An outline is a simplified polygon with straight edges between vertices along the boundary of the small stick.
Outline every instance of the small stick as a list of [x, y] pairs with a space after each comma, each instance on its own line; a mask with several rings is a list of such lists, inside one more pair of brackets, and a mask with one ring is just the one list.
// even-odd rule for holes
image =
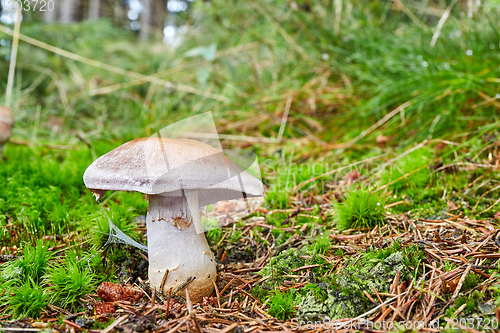
[[384, 303], [378, 293], [374, 286], [372, 286], [372, 288], [375, 293], [375, 294], [382, 305], [382, 309], [381, 307], [382, 313], [386, 312], [387, 309], [383, 303]]
[[169, 272], [169, 271], [167, 268], [166, 270], [163, 277], [160, 285], [160, 289], [163, 294], [164, 292], [164, 288]]
[[63, 319], [63, 322], [67, 325], [71, 327], [73, 328], [71, 329], [76, 329], [80, 331], [84, 330], [83, 329], [81, 326], [75, 323], [65, 319]]
[[178, 292], [184, 288], [190, 283], [196, 279], [196, 277], [188, 277], [185, 282], [181, 283], [181, 285], [171, 294], [174, 295]]
[[220, 300], [220, 296], [218, 288], [215, 282], [216, 281], [212, 281], [212, 282], [214, 286], [215, 291], [216, 291], [218, 305], [219, 309], [221, 307]]
[[101, 333], [108, 333], [112, 331], [115, 327], [126, 319], [127, 319], [129, 315], [125, 315], [125, 316], [120, 317], [116, 319], [113, 323], [103, 330], [102, 329]]
[[167, 318], [167, 320], [170, 314], [170, 302], [172, 294], [172, 287], [170, 287], [169, 290], [167, 299], [166, 304]]
[[232, 279], [223, 289], [220, 293], [221, 294], [223, 294], [235, 280], [235, 278], [232, 278]]
[[193, 305], [190, 298], [188, 290], [186, 290], [186, 298], [185, 300], [187, 309], [188, 309], [189, 314], [192, 314], [193, 312]]
[[452, 299], [456, 299], [457, 298], [464, 283], [466, 277], [470, 271], [472, 267], [472, 265], [468, 265], [458, 283], [455, 291], [453, 295]]

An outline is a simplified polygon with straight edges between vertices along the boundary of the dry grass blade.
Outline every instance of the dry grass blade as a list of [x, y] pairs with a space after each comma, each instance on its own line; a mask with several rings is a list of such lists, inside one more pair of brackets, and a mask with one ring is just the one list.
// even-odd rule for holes
[[271, 23], [272, 23], [282, 36], [304, 59], [309, 60], [310, 58], [308, 54], [304, 50], [282, 27], [262, 6], [261, 4], [255, 1], [250, 0], [250, 3]]
[[458, 1], [459, 0], [453, 0], [448, 6], [445, 11], [441, 17], [439, 21], [435, 32], [432, 37], [430, 44], [430, 48], [434, 47], [440, 35], [442, 29], [452, 9]]
[[402, 10], [413, 22], [425, 31], [429, 31], [429, 30], [428, 26], [423, 23], [408, 7], [403, 4], [401, 0], [394, 0], [395, 4], [397, 4], [398, 8]]
[[465, 281], [465, 279], [469, 273], [472, 267], [472, 265], [468, 265], [461, 277], [458, 283], [455, 291], [452, 297], [452, 299], [456, 299], [458, 296]]
[[[174, 88], [181, 91], [220, 101], [225, 102], [229, 102], [228, 98], [197, 89], [186, 85], [173, 83], [153, 76], [149, 76], [127, 70], [84, 57], [79, 55], [62, 49], [40, 41], [20, 33], [18, 38], [23, 41], [38, 47], [76, 61], [111, 72], [129, 77], [135, 79], [160, 85], [169, 88]], [[0, 31], [13, 37], [14, 33], [11, 29], [0, 25]]]
[[16, 17], [14, 30], [13, 37], [13, 41], [10, 59], [8, 78], [6, 92], [6, 106], [11, 108], [15, 72], [17, 60], [17, 53], [19, 42], [20, 31], [21, 21], [21, 14], [22, 10], [21, 9], [18, 2], [13, 2], [14, 6], [16, 10]]
[[308, 184], [322, 178], [350, 168], [357, 165], [366, 163], [371, 162], [387, 155], [386, 153], [376, 156], [372, 157], [341, 167], [327, 172], [309, 179], [293, 187], [289, 192], [291, 193], [295, 193], [295, 192], [303, 187]]
[[390, 112], [366, 130], [362, 131], [362, 133], [350, 141], [338, 152], [339, 154], [345, 150], [351, 147], [355, 144], [360, 140], [365, 137], [384, 124], [392, 118], [397, 114], [401, 112], [406, 108], [412, 104], [412, 102], [411, 101], [407, 101]]

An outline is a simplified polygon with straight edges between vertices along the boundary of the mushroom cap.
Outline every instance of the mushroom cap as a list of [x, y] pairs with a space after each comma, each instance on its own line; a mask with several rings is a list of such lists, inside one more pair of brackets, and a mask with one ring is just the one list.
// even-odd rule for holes
[[175, 139], [151, 137], [137, 139], [124, 144], [95, 160], [87, 169], [84, 174], [84, 184], [100, 198], [106, 190], [135, 191], [151, 195], [160, 194], [174, 196], [181, 196], [183, 191], [197, 190], [200, 207], [223, 200], [262, 196], [264, 191], [262, 182], [247, 172], [238, 164], [226, 157], [224, 153], [200, 141], [184, 139]]
[[9, 139], [11, 136], [11, 127], [8, 123], [0, 121], [0, 145], [2, 145], [6, 143]]
[[2, 122], [6, 123], [11, 127], [13, 126], [14, 122], [14, 118], [12, 113], [7, 107], [1, 106], [0, 107], [0, 122]]

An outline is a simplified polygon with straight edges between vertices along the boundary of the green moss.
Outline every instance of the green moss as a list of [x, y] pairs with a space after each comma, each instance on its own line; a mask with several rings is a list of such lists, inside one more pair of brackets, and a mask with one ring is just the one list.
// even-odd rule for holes
[[285, 188], [283, 188], [278, 185], [273, 185], [270, 190], [266, 192], [265, 198], [266, 206], [272, 209], [286, 209], [290, 207], [290, 202], [289, 195]]
[[4, 291], [4, 295], [2, 298], [4, 304], [9, 306], [9, 311], [16, 317], [25, 317], [38, 318], [42, 310], [48, 303], [49, 297], [42, 286], [41, 286], [30, 279], [21, 285], [15, 285]]
[[457, 298], [453, 305], [446, 309], [446, 315], [449, 319], [461, 306], [465, 305], [464, 309], [460, 313], [456, 320], [464, 320], [466, 321], [475, 318], [482, 319], [473, 323], [476, 329], [481, 329], [485, 325], [489, 325], [491, 328], [491, 322], [496, 320], [494, 315], [496, 308], [496, 306], [493, 301], [484, 301], [485, 295], [479, 291], [474, 291], [467, 296], [461, 296]]
[[271, 301], [269, 307], [269, 314], [281, 320], [286, 320], [292, 317], [295, 312], [294, 301], [294, 294], [292, 290], [290, 290], [287, 292], [272, 291], [273, 296], [271, 297]]
[[[390, 189], [398, 191], [403, 189], [422, 188], [426, 186], [429, 182], [430, 172], [428, 167], [423, 167], [431, 162], [431, 155], [429, 147], [425, 147], [416, 150], [398, 160], [392, 165], [388, 165], [388, 169], [384, 170], [381, 176], [381, 184], [388, 184], [391, 182], [395, 181], [394, 183], [389, 186]], [[397, 179], [410, 173], [412, 173], [403, 179], [397, 181]], [[413, 172], [421, 167], [421, 170]]]
[[331, 245], [331, 241], [330, 234], [326, 233], [322, 235], [313, 239], [310, 245], [310, 250], [317, 254], [321, 255], [325, 255], [325, 254], [329, 249]]
[[230, 244], [233, 244], [241, 240], [242, 235], [242, 231], [240, 230], [234, 230], [227, 239]]
[[476, 287], [483, 281], [484, 281], [484, 278], [477, 274], [470, 272], [466, 277], [463, 284], [462, 289], [463, 292], [468, 291]]
[[284, 220], [288, 217], [288, 214], [283, 212], [275, 212], [277, 213], [269, 214], [266, 217], [267, 222], [271, 225], [278, 227], [284, 227], [288, 226], [283, 224]]
[[336, 221], [336, 225], [338, 230], [354, 229], [371, 228], [384, 222], [385, 208], [385, 200], [376, 193], [373, 193], [368, 190], [363, 188], [357, 189], [352, 188], [346, 196], [344, 201], [340, 203], [335, 202], [334, 207], [336, 214], [334, 217]]
[[207, 240], [211, 246], [215, 247], [221, 239], [223, 232], [222, 228], [216, 228], [209, 230], [206, 235], [207, 235]]
[[76, 309], [81, 297], [83, 297], [92, 291], [98, 282], [96, 276], [86, 266], [86, 260], [84, 260], [77, 262], [75, 256], [69, 256], [63, 263], [51, 266], [46, 278], [46, 282], [49, 286], [50, 298], [51, 302], [62, 307], [74, 310]]
[[294, 269], [309, 265], [320, 265], [319, 267], [315, 267], [311, 270], [314, 276], [319, 277], [325, 273], [329, 267], [327, 261], [316, 254], [309, 252], [304, 249], [297, 249], [291, 248], [270, 259], [270, 262], [258, 273], [266, 279], [254, 288], [254, 295], [262, 299], [267, 298], [271, 290], [272, 290], [283, 283], [285, 279], [284, 275], [292, 275]]
[[23, 255], [17, 258], [16, 260], [5, 263], [1, 268], [1, 278], [9, 285], [15, 284], [20, 285], [25, 283], [29, 283], [30, 280], [36, 284], [40, 282], [46, 271], [49, 261], [52, 256], [48, 251], [48, 247], [44, 245], [42, 240], [37, 241], [35, 247], [27, 243], [23, 243], [24, 251]]
[[326, 319], [352, 318], [366, 311], [371, 304], [364, 294], [357, 292], [347, 295], [341, 292], [334, 290], [328, 290], [326, 298], [320, 300], [311, 292], [304, 296], [299, 304], [299, 308], [297, 313], [299, 318], [306, 321], [322, 321]]
[[397, 240], [381, 249], [369, 249], [359, 258], [350, 258], [348, 263], [340, 263], [346, 268], [338, 274], [328, 274], [332, 266], [318, 255], [314, 245], [309, 246], [307, 251], [303, 248], [284, 251], [272, 259], [259, 273], [266, 279], [254, 288], [254, 294], [262, 299], [270, 297], [270, 291], [277, 288], [286, 280], [286, 276], [294, 274], [293, 270], [306, 265], [320, 264], [320, 267], [311, 268], [309, 277], [312, 281], [296, 292], [297, 316], [302, 320], [319, 321], [327, 318], [334, 319], [356, 316], [370, 309], [373, 305], [365, 295], [364, 290], [372, 295], [374, 287], [378, 292], [388, 292], [389, 286], [399, 270], [402, 281], [412, 278], [412, 273], [418, 266], [424, 255], [423, 251], [417, 246], [412, 245], [404, 247]]
[[300, 257], [308, 254], [303, 251], [294, 249], [288, 249], [288, 250], [281, 252], [278, 256], [271, 258], [270, 262], [261, 270], [260, 274], [265, 277], [268, 276], [282, 276], [280, 275], [290, 274], [293, 269], [298, 268], [305, 265], [306, 260]]

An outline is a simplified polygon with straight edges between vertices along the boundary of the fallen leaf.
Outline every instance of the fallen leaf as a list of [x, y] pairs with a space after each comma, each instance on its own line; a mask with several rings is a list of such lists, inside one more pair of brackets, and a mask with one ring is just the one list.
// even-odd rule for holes
[[452, 211], [456, 210], [460, 208], [461, 207], [452, 201], [448, 201], [447, 203], [448, 209], [448, 211]]

